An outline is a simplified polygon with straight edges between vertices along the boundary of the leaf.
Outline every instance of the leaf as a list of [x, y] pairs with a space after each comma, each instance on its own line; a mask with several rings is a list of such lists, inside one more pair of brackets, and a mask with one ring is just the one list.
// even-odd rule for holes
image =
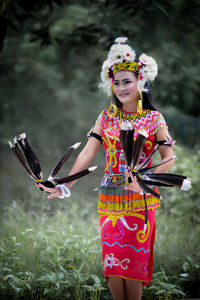
[[1, 269], [4, 271], [12, 272], [12, 270], [10, 268], [4, 267]]
[[161, 294], [165, 295], [166, 294], [166, 290], [164, 289], [160, 289], [160, 290], [155, 292], [156, 295], [160, 295]]
[[97, 275], [91, 274], [90, 277], [94, 280], [97, 285], [100, 285], [101, 284], [101, 280], [100, 279]]
[[190, 277], [189, 276], [189, 274], [187, 273], [181, 273], [180, 276], [186, 278]]
[[52, 291], [50, 289], [45, 287], [43, 293], [43, 295], [47, 295], [49, 291]]

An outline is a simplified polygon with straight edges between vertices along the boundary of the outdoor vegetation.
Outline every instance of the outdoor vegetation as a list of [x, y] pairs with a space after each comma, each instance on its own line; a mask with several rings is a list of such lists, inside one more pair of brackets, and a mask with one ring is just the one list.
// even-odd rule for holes
[[143, 289], [143, 300], [200, 298], [200, 188], [199, 184], [200, 166], [200, 107], [199, 103], [200, 93], [199, 85], [200, 43], [199, 21], [200, 1], [162, 0], [142, 0], [132, 1], [96, 0], [92, 1], [50, 0], [43, 1], [1, 0], [0, 5], [0, 147], [1, 151], [0, 172], [1, 185], [0, 228], [0, 299], [53, 299], [88, 299], [97, 300], [112, 299], [103, 275], [99, 226], [97, 212], [98, 191], [93, 190], [98, 186], [104, 171], [105, 161], [102, 148], [91, 165], [99, 165], [94, 173], [82, 178], [72, 189], [71, 198], [48, 200], [45, 193], [35, 188], [35, 183], [24, 171], [10, 149], [8, 143], [15, 135], [25, 132], [41, 163], [44, 175], [46, 179], [59, 156], [72, 144], [81, 141], [81, 146], [70, 158], [61, 170], [59, 175], [67, 174], [77, 155], [87, 140], [86, 134], [93, 125], [99, 113], [111, 102], [98, 88], [102, 63], [110, 46], [117, 36], [126, 35], [129, 39], [129, 43], [135, 48], [137, 57], [143, 52], [154, 57], [159, 65], [159, 75], [151, 87], [155, 102], [167, 121], [170, 133], [176, 141], [176, 162], [171, 172], [186, 175], [192, 178], [192, 189], [186, 192], [173, 188], [160, 190], [162, 195], [161, 208], [157, 211], [154, 259], [154, 271], [152, 283]]

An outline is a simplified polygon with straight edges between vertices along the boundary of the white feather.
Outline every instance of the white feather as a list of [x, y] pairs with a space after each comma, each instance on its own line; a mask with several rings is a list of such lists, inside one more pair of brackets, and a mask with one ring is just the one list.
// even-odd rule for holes
[[187, 191], [187, 190], [191, 189], [192, 185], [191, 187], [191, 178], [186, 178], [185, 180], [184, 178], [181, 188], [181, 190]]

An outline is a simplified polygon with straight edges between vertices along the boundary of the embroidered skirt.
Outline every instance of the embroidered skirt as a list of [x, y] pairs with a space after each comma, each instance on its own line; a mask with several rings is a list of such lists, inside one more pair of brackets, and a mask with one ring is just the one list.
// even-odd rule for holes
[[155, 216], [156, 208], [159, 207], [159, 199], [154, 199], [152, 195], [147, 196], [148, 212], [148, 225], [146, 230], [144, 233], [144, 224], [145, 214], [142, 196], [140, 194], [124, 190], [123, 188], [101, 188], [99, 195], [99, 199], [98, 210], [101, 233], [102, 255], [103, 265], [105, 278], [108, 279], [108, 276], [118, 276], [124, 278], [142, 281], [143, 285], [148, 285], [150, 282], [152, 277], [153, 261], [153, 250], [155, 235]]

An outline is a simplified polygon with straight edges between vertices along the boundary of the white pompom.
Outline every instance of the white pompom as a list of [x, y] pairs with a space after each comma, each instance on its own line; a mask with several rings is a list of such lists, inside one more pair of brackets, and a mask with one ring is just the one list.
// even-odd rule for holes
[[126, 122], [122, 121], [121, 122], [121, 130], [128, 130], [128, 127]]
[[134, 127], [132, 123], [131, 122], [127, 122], [127, 125], [129, 130], [133, 130]]
[[115, 43], [124, 43], [129, 39], [126, 37], [119, 37], [115, 39]]
[[148, 132], [144, 129], [140, 129], [142, 130], [138, 130], [138, 132], [139, 134], [144, 136], [146, 139], [149, 135]]

